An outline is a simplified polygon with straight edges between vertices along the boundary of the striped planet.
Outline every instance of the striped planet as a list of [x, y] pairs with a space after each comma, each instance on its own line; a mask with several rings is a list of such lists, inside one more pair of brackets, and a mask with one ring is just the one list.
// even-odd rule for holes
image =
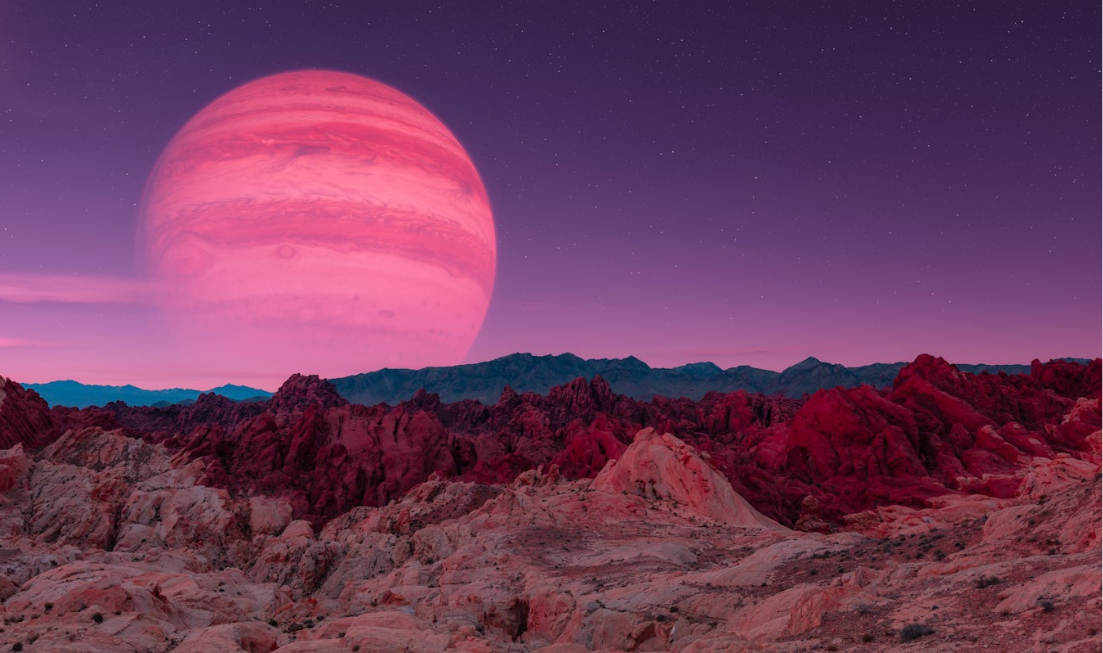
[[172, 346], [181, 349], [185, 367], [235, 378], [283, 377], [295, 371], [333, 377], [387, 367], [419, 367], [460, 363], [485, 319], [495, 277], [496, 243], [493, 219], [486, 191], [468, 154], [442, 122], [412, 98], [376, 80], [335, 71], [292, 71], [252, 81], [219, 97], [187, 122], [166, 147], [149, 176], [140, 211], [139, 242], [146, 273], [159, 289], [161, 313], [174, 331]]

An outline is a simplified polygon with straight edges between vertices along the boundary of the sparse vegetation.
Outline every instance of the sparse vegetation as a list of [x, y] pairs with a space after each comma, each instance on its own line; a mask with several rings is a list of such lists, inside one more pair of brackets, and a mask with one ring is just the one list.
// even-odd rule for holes
[[101, 612], [97, 612], [92, 615], [92, 619], [95, 623], [100, 624], [104, 622], [104, 618]]
[[913, 641], [922, 637], [930, 635], [935, 632], [934, 628], [925, 624], [920, 624], [919, 623], [906, 625], [900, 632], [900, 639], [905, 642]]
[[1038, 603], [1044, 612], [1051, 612], [1055, 609], [1055, 605], [1053, 601], [1045, 598], [1038, 599]]
[[994, 576], [983, 576], [978, 578], [975, 584], [977, 589], [983, 589], [1000, 583], [1003, 580]]

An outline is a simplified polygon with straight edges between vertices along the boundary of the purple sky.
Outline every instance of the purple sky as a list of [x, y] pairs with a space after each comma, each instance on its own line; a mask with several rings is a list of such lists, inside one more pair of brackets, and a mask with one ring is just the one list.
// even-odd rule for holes
[[[201, 387], [229, 381], [273, 385], [242, 370], [236, 378], [200, 378], [158, 365], [156, 352], [170, 348], [135, 288], [137, 203], [155, 159], [181, 125], [212, 100], [246, 81], [294, 68], [345, 70], [390, 84], [427, 106], [461, 140], [481, 174], [494, 211], [498, 240], [497, 280], [488, 316], [467, 360], [484, 360], [516, 351], [638, 358], [660, 367], [702, 360], [779, 369], [810, 356], [846, 364], [909, 360], [926, 351], [959, 362], [1011, 363], [1061, 356], [1097, 357], [1101, 349], [1100, 92], [1099, 5], [1081, 2], [937, 3], [652, 3], [538, 2], [464, 9], [461, 3], [260, 2], [106, 3], [14, 0], [0, 7], [0, 374], [31, 383], [69, 377], [88, 382]], [[108, 298], [81, 279], [118, 279]], [[42, 286], [42, 274], [73, 276], [72, 283]]]

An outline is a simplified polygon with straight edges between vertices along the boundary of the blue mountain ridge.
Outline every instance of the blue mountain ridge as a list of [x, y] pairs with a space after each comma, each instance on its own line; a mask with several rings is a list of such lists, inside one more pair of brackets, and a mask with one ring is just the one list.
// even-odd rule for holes
[[158, 390], [145, 389], [128, 384], [123, 386], [95, 385], [84, 384], [71, 380], [64, 380], [44, 383], [24, 383], [23, 387], [34, 390], [49, 404], [82, 408], [90, 406], [102, 406], [115, 401], [122, 401], [132, 406], [161, 405], [192, 402], [202, 393], [215, 393], [237, 401], [261, 400], [269, 398], [273, 393], [241, 385], [227, 384], [205, 391], [178, 388]]
[[[565, 384], [578, 377], [603, 376], [614, 392], [640, 400], [648, 400], [656, 396], [683, 397], [698, 400], [708, 391], [729, 392], [743, 390], [771, 395], [778, 394], [797, 398], [820, 389], [839, 386], [852, 387], [865, 383], [880, 388], [890, 385], [905, 362], [849, 367], [823, 362], [811, 357], [780, 372], [745, 366], [723, 369], [711, 362], [692, 363], [673, 368], [653, 368], [633, 356], [621, 359], [583, 359], [570, 353], [541, 356], [518, 352], [486, 362], [445, 367], [430, 367], [418, 370], [387, 369], [330, 380], [341, 395], [351, 402], [367, 405], [382, 403], [394, 404], [411, 397], [420, 389], [437, 394], [444, 403], [472, 398], [486, 404], [496, 403], [506, 385], [518, 393], [531, 392], [544, 395], [553, 387]], [[975, 373], [983, 372], [1029, 373], [1030, 365], [979, 365], [958, 365], [964, 371]]]
[[[496, 402], [507, 385], [517, 392], [545, 393], [578, 377], [602, 376], [616, 393], [645, 401], [657, 396], [701, 399], [707, 391], [732, 392], [737, 390], [798, 398], [824, 388], [857, 386], [864, 383], [879, 388], [888, 387], [906, 362], [882, 363], [853, 367], [823, 362], [812, 356], [780, 372], [744, 366], [723, 369], [711, 362], [691, 363], [672, 368], [653, 368], [634, 356], [620, 359], [584, 359], [570, 353], [540, 356], [527, 353], [516, 353], [480, 363], [418, 369], [386, 369], [329, 380], [347, 401], [367, 405], [394, 404], [412, 397], [420, 390], [438, 394], [444, 403], [473, 399], [489, 405]], [[68, 380], [22, 384], [42, 396], [49, 404], [76, 407], [101, 406], [117, 400], [136, 407], [191, 402], [207, 391], [238, 401], [265, 400], [273, 393], [245, 386], [229, 384], [205, 391], [186, 389], [149, 390], [130, 385], [118, 386], [90, 385]], [[957, 364], [961, 371], [1018, 374], [1030, 372], [1030, 365]]]

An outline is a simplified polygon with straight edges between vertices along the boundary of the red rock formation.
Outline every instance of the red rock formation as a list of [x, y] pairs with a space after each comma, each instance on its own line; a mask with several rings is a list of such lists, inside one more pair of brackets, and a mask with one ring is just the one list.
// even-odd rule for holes
[[[30, 407], [9, 413], [0, 404], [0, 416], [19, 414], [20, 433], [51, 433], [96, 426], [163, 444], [202, 464], [207, 482], [239, 492], [260, 492], [284, 496], [295, 517], [317, 525], [358, 505], [384, 506], [433, 474], [483, 483], [507, 483], [526, 470], [554, 464], [566, 478], [593, 478], [610, 460], [621, 457], [637, 431], [649, 427], [668, 432], [708, 455], [712, 463], [757, 510], [787, 525], [803, 522], [838, 527], [847, 514], [887, 505], [923, 506], [930, 497], [951, 493], [1012, 497], [1033, 458], [1052, 458], [1060, 452], [1081, 458], [1092, 457], [1100, 424], [1098, 361], [1087, 366], [1060, 361], [1035, 365], [1031, 375], [966, 374], [939, 358], [923, 355], [902, 370], [890, 391], [879, 392], [867, 387], [821, 391], [804, 401], [742, 393], [708, 394], [699, 402], [658, 397], [645, 403], [614, 395], [604, 379], [577, 379], [542, 396], [505, 389], [496, 405], [469, 401], [443, 405], [436, 394], [422, 392], [394, 407], [349, 405], [329, 382], [296, 374], [267, 402], [237, 403], [207, 394], [188, 407], [130, 408], [120, 404], [81, 411], [55, 409], [52, 419], [12, 383], [9, 395]], [[806, 511], [810, 497], [817, 507], [815, 516]]]
[[289, 415], [301, 412], [311, 406], [317, 406], [323, 409], [335, 408], [348, 404], [337, 392], [335, 387], [330, 383], [321, 379], [315, 375], [306, 376], [299, 374], [293, 374], [268, 401], [268, 411], [278, 415]]
[[28, 447], [38, 447], [45, 443], [53, 434], [53, 423], [48, 405], [34, 390], [25, 390], [21, 385], [0, 376], [0, 449], [5, 449], [17, 444], [22, 444]]
[[1103, 361], [1096, 359], [1085, 365], [1062, 360], [1053, 360], [1044, 364], [1036, 359], [1031, 362], [1031, 377], [1046, 387], [1060, 395], [1068, 398], [1089, 397], [1100, 397], [1103, 374]]

